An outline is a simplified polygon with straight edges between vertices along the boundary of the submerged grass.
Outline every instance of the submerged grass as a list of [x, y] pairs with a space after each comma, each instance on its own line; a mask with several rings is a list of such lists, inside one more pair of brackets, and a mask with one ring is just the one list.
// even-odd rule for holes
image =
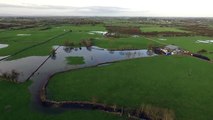
[[57, 100], [64, 100], [91, 101], [95, 98], [96, 102], [133, 108], [138, 108], [142, 104], [148, 104], [162, 108], [167, 108], [174, 111], [177, 120], [211, 120], [213, 111], [211, 108], [213, 107], [213, 99], [212, 84], [213, 86], [212, 64], [201, 60], [190, 57], [172, 56], [168, 57], [159, 57], [147, 58], [125, 61], [110, 65], [96, 68], [89, 68], [58, 74], [51, 79], [48, 88], [48, 93], [51, 94], [50, 99]]
[[84, 58], [82, 57], [68, 57], [66, 58], [68, 62], [68, 64], [73, 65], [77, 65], [86, 63], [84, 62]]

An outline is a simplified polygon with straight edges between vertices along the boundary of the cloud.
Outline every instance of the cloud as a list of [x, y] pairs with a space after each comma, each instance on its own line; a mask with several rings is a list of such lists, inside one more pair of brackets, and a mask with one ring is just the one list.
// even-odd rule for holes
[[0, 4], [0, 16], [23, 16], [146, 16], [150, 14], [150, 12], [148, 11], [131, 11], [131, 10], [127, 8], [115, 7], [97, 6], [80, 7], [64, 6], [43, 5], [41, 5], [26, 4], [20, 5], [4, 4]]

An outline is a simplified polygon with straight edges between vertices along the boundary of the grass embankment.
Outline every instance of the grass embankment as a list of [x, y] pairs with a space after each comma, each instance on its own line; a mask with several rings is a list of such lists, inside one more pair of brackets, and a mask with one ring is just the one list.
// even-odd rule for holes
[[2, 120], [15, 120], [18, 118], [22, 120], [63, 120], [67, 119], [74, 120], [120, 120], [124, 118], [118, 116], [98, 111], [86, 111], [82, 110], [68, 111], [60, 113], [50, 114], [45, 114], [31, 109], [29, 103], [30, 105], [30, 98], [31, 100], [30, 94], [28, 90], [28, 86], [30, 85], [30, 82], [29, 82], [22, 84], [14, 84], [6, 81], [2, 81], [2, 78], [0, 81], [0, 90], [1, 88], [0, 95], [0, 109], [1, 113], [0, 118]]
[[68, 64], [73, 65], [78, 65], [86, 63], [84, 62], [84, 58], [82, 57], [67, 57], [66, 59], [68, 63]]
[[213, 111], [213, 94], [212, 89], [213, 81], [212, 69], [213, 65], [207, 62], [190, 57], [172, 56], [170, 57], [161, 57], [147, 58], [125, 61], [106, 66], [94, 68], [89, 68], [58, 74], [51, 79], [48, 88], [48, 95], [49, 99], [61, 101], [63, 100], [74, 101], [94, 101], [107, 104], [135, 108], [139, 107], [143, 104], [146, 104], [162, 108], [167, 108], [173, 110], [175, 113], [177, 120], [211, 120]]

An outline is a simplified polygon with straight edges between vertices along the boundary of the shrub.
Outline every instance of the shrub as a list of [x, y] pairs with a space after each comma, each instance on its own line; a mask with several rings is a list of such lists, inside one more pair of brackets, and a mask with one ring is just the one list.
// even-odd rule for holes
[[213, 51], [210, 51], [212, 52], [208, 52], [211, 54], [213, 54]]
[[2, 73], [2, 77], [7, 80], [10, 81], [14, 82], [18, 82], [18, 76], [21, 74], [19, 73], [15, 70], [12, 70], [9, 74], [9, 72]]
[[203, 49], [202, 49], [197, 52], [198, 53], [207, 53], [207, 50]]
[[86, 46], [87, 47], [91, 47], [93, 44], [92, 39], [88, 39], [86, 40], [82, 40], [80, 41], [80, 45]]
[[95, 104], [95, 103], [99, 102], [98, 101], [96, 97], [92, 97], [91, 102]]
[[11, 79], [12, 81], [13, 79], [13, 81], [18, 79], [18, 76], [21, 74], [14, 70], [11, 71], [11, 77], [10, 75]]
[[174, 118], [175, 116], [173, 111], [171, 110], [162, 108], [154, 107], [150, 105], [144, 105], [142, 106], [136, 110], [136, 116], [141, 117], [139, 116], [143, 116], [151, 120], [174, 120]]
[[10, 76], [8, 72], [4, 72], [6, 73], [2, 73], [2, 77], [7, 79], [8, 77], [9, 79], [9, 75]]
[[148, 50], [152, 50], [153, 49], [153, 45], [151, 44], [148, 45]]
[[56, 49], [52, 48], [51, 51], [51, 53], [50, 53], [52, 57], [55, 57], [56, 55]]
[[69, 47], [74, 47], [75, 46], [74, 42], [71, 42], [66, 40], [65, 42], [64, 40], [64, 46]]

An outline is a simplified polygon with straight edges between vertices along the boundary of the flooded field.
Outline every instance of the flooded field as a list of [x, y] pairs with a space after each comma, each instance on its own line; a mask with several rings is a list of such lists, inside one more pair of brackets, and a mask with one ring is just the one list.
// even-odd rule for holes
[[[50, 75], [54, 73], [66, 70], [79, 68], [92, 66], [97, 65], [103, 63], [112, 62], [121, 60], [137, 58], [144, 57], [148, 57], [147, 50], [141, 50], [121, 51], [109, 51], [105, 49], [97, 47], [87, 48], [84, 47], [71, 49], [71, 48], [61, 46], [57, 51], [56, 56], [49, 58], [48, 60], [43, 66], [31, 79], [33, 80], [40, 79], [41, 74], [45, 73], [46, 75], [50, 74]], [[0, 67], [1, 73], [10, 72], [13, 70], [15, 70], [20, 73], [20, 77], [19, 75], [18, 80], [20, 82], [24, 82], [31, 74], [33, 72], [38, 68], [40, 64], [46, 60], [49, 56], [31, 56], [33, 57], [28, 57], [16, 60], [8, 61], [1, 61], [0, 63]], [[79, 65], [68, 65], [66, 59], [66, 57], [70, 57], [71, 56], [76, 56], [83, 57], [85, 62], [85, 64]], [[54, 46], [55, 49], [59, 46]]]
[[[99, 65], [100, 66], [101, 64], [108, 65], [107, 63], [113, 62], [130, 59], [145, 57], [150, 57], [155, 55], [149, 55], [147, 54], [147, 50], [137, 50], [115, 51], [109, 51], [105, 49], [93, 46], [94, 47], [88, 48], [84, 47], [80, 48], [76, 48], [72, 49], [68, 47], [60, 46], [55, 46], [52, 48], [58, 48], [55, 56], [36, 56], [28, 57], [16, 60], [8, 61], [1, 61], [0, 64], [0, 74], [6, 73], [10, 73], [14, 70], [19, 73], [18, 80], [18, 82], [24, 82], [29, 79], [33, 81], [33, 83], [30, 88], [31, 93], [33, 97], [34, 105], [40, 104], [39, 97], [38, 99], [40, 89], [48, 80], [52, 75], [56, 73], [74, 69], [76, 69], [88, 67]], [[76, 57], [74, 56], [83, 57], [84, 59], [85, 64], [75, 65], [69, 65], [66, 59], [68, 57], [73, 57], [71, 56]]]

